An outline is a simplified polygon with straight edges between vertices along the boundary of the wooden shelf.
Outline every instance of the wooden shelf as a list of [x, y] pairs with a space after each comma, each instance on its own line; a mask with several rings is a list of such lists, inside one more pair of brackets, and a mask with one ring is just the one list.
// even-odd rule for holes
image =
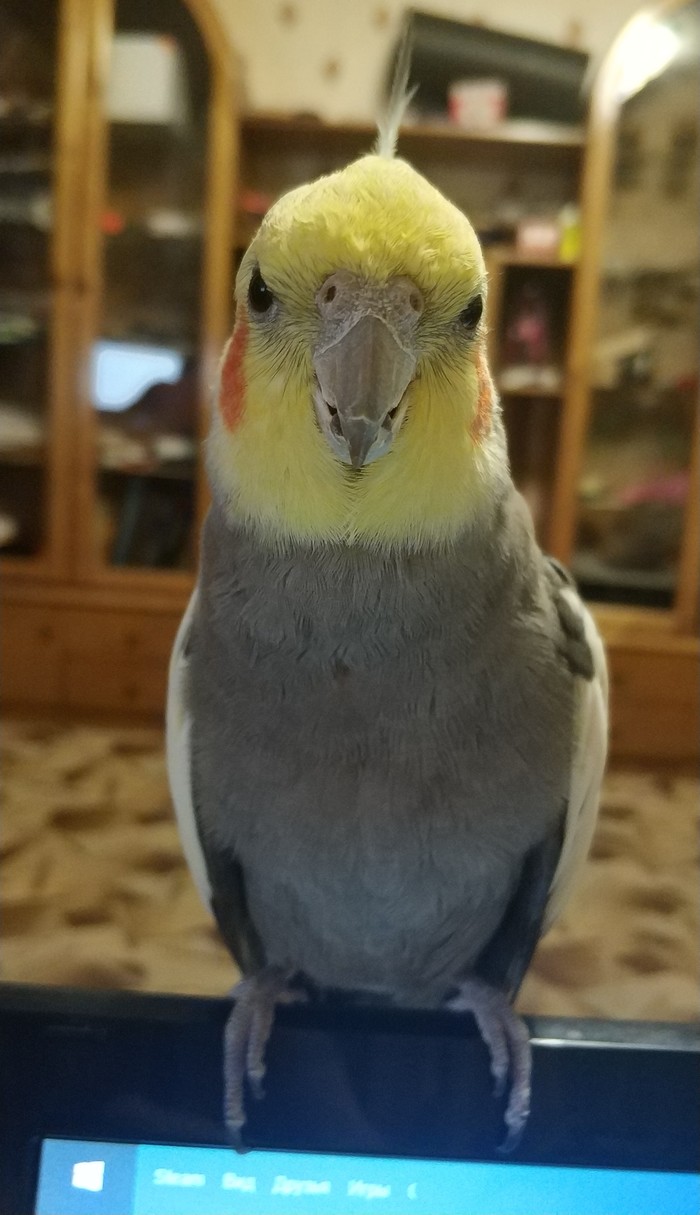
[[29, 444], [15, 447], [0, 448], [0, 466], [31, 467], [41, 467], [44, 463], [46, 455], [46, 448], [44, 444]]
[[193, 459], [192, 461], [177, 461], [128, 466], [115, 466], [100, 462], [99, 468], [100, 472], [105, 475], [126, 478], [133, 478], [156, 479], [172, 481], [192, 482], [196, 475], [196, 465]]
[[44, 103], [33, 103], [34, 110], [13, 105], [0, 96], [0, 131], [8, 130], [13, 131], [31, 130], [49, 127], [53, 121], [53, 104], [49, 99]]
[[0, 287], [0, 312], [10, 312], [34, 316], [38, 314], [46, 317], [51, 305], [51, 291], [49, 287], [33, 289], [7, 288]]
[[[402, 127], [399, 136], [399, 145], [432, 144], [438, 149], [440, 145], [489, 146], [502, 147], [506, 145], [566, 152], [580, 153], [584, 142], [583, 128], [521, 120], [511, 120], [490, 131], [466, 130], [445, 121], [423, 122]], [[328, 123], [311, 116], [262, 111], [250, 113], [242, 118], [242, 135], [281, 140], [304, 140], [311, 136], [315, 142], [322, 141], [367, 142], [368, 149], [376, 137], [376, 126], [365, 122], [350, 122]]]
[[198, 348], [195, 337], [187, 338], [177, 334], [160, 330], [154, 323], [153, 330], [137, 330], [133, 332], [111, 331], [106, 326], [96, 339], [116, 344], [154, 346], [163, 347], [176, 352], [185, 359], [192, 357], [196, 354]]
[[545, 253], [541, 254], [530, 252], [521, 251], [514, 247], [495, 246], [486, 247], [485, 254], [488, 260], [498, 261], [499, 266], [506, 268], [510, 266], [528, 268], [543, 268], [565, 270], [574, 270], [576, 263], [569, 260], [565, 260], [555, 253], [549, 254]]
[[41, 173], [50, 173], [52, 169], [52, 158], [44, 153], [33, 153], [0, 154], [0, 176], [7, 175], [29, 175]]
[[538, 387], [534, 385], [521, 387], [516, 389], [511, 389], [504, 387], [497, 379], [496, 384], [499, 394], [503, 397], [514, 398], [552, 400], [561, 400], [564, 395], [564, 387], [560, 386], [557, 388], [546, 388]]
[[168, 242], [179, 243], [201, 243], [203, 239], [203, 234], [201, 230], [177, 231], [157, 231], [144, 222], [134, 222], [126, 221], [125, 228], [120, 232], [105, 232], [105, 240], [111, 244], [125, 243], [130, 240], [148, 243], [164, 243]]

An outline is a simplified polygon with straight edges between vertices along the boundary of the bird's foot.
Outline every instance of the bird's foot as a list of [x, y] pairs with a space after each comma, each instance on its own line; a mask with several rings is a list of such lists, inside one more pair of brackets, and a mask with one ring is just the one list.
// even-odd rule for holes
[[472, 1012], [483, 1040], [489, 1052], [496, 1097], [503, 1096], [510, 1072], [511, 1087], [505, 1115], [507, 1135], [499, 1150], [504, 1153], [512, 1152], [518, 1144], [529, 1115], [531, 1083], [532, 1055], [528, 1031], [524, 1023], [513, 1011], [505, 995], [476, 977], [460, 983], [457, 995], [448, 1002], [447, 1006], [457, 1012]]
[[263, 1081], [265, 1074], [265, 1052], [273, 1024], [276, 1005], [305, 999], [305, 993], [288, 988], [294, 972], [276, 967], [267, 967], [258, 974], [242, 979], [231, 992], [235, 1002], [226, 1024], [224, 1034], [224, 1116], [228, 1132], [235, 1147], [242, 1151], [241, 1132], [246, 1120], [245, 1111], [245, 1083], [246, 1079], [253, 1095], [259, 1099], [263, 1096]]

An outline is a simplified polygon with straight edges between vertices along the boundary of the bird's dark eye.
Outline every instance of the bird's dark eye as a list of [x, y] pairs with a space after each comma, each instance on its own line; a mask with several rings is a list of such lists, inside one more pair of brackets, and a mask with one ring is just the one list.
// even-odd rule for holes
[[483, 311], [483, 299], [481, 295], [477, 295], [460, 313], [458, 319], [461, 325], [469, 329], [474, 329], [480, 321]]
[[248, 298], [250, 306], [255, 313], [262, 314], [268, 312], [274, 303], [275, 297], [261, 275], [259, 268], [256, 267], [251, 277], [248, 292]]

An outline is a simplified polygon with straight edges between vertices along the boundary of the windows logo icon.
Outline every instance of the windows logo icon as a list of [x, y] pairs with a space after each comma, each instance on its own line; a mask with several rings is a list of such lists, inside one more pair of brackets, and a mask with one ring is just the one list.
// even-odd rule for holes
[[97, 1193], [102, 1191], [104, 1183], [105, 1160], [91, 1160], [78, 1162], [73, 1165], [71, 1183], [73, 1188], [80, 1189]]

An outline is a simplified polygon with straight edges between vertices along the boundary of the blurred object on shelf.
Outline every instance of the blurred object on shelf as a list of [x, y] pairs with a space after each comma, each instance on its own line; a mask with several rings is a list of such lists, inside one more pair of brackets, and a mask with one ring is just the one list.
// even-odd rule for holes
[[22, 449], [39, 447], [43, 444], [45, 437], [45, 428], [41, 419], [27, 409], [12, 402], [5, 402], [0, 400], [0, 457], [5, 453], [18, 451]]
[[582, 550], [607, 565], [622, 570], [668, 570], [672, 578], [674, 562], [678, 559], [685, 499], [678, 503], [651, 500], [628, 506], [620, 502], [614, 505], [583, 505], [580, 512], [581, 546]]
[[108, 236], [119, 236], [126, 233], [137, 239], [140, 235], [162, 240], [176, 240], [197, 239], [201, 237], [201, 221], [198, 215], [167, 207], [152, 208], [142, 216], [129, 217], [113, 207], [102, 212], [100, 223], [102, 232]]
[[144, 221], [144, 227], [153, 237], [165, 239], [179, 239], [196, 238], [201, 236], [201, 217], [196, 214], [189, 214], [173, 208], [162, 207], [153, 210], [147, 215]]
[[125, 226], [122, 215], [115, 223], [118, 212], [110, 211], [112, 231], [105, 240], [105, 288], [103, 336], [137, 344], [171, 346], [179, 350], [195, 346], [198, 340], [199, 276], [201, 272], [201, 242], [195, 238], [153, 237], [142, 224]]
[[99, 429], [99, 464], [102, 469], [149, 475], [192, 478], [195, 472], [197, 421], [197, 377], [195, 360], [187, 360], [177, 351], [141, 345], [101, 341], [96, 344], [93, 356], [93, 400], [101, 418]]
[[504, 359], [506, 366], [521, 364], [540, 366], [549, 361], [551, 354], [551, 320], [550, 311], [542, 289], [536, 281], [532, 280], [525, 283], [512, 303], [507, 323]]
[[516, 392], [531, 388], [548, 393], [556, 393], [562, 386], [562, 372], [554, 363], [552, 328], [552, 307], [541, 284], [533, 278], [523, 282], [507, 309], [503, 358], [503, 365], [498, 375], [498, 382], [502, 391]]
[[33, 223], [29, 216], [4, 216], [0, 214], [0, 285], [4, 288], [33, 290], [41, 287], [47, 280], [48, 275], [46, 231]]
[[551, 489], [556, 463], [560, 418], [559, 401], [555, 396], [533, 390], [523, 394], [503, 390], [502, 406], [507, 438], [509, 460], [514, 483], [528, 505], [539, 541], [546, 547], [549, 522]]
[[11, 6], [3, 4], [0, 8], [0, 116], [37, 112], [32, 108], [37, 105], [51, 107], [47, 99], [53, 92], [54, 67], [51, 47], [46, 38], [45, 24], [32, 6], [15, 5]]
[[251, 189], [244, 189], [240, 191], [239, 200], [239, 206], [241, 211], [248, 215], [262, 218], [274, 203], [276, 197], [272, 193]]
[[92, 394], [96, 409], [102, 413], [120, 414], [120, 426], [133, 433], [150, 433], [162, 432], [191, 435], [197, 431], [197, 385], [196, 362], [177, 350], [141, 344], [100, 340], [94, 345], [92, 365]]
[[197, 446], [194, 440], [183, 435], [166, 433], [153, 434], [138, 440], [119, 426], [101, 423], [98, 434], [99, 450], [99, 464], [102, 469], [149, 475], [163, 471], [163, 475], [174, 475], [179, 472], [183, 476], [193, 477], [195, 473], [194, 461], [197, 453]]
[[508, 111], [508, 88], [504, 81], [497, 79], [454, 80], [448, 88], [448, 112], [451, 121], [464, 129], [477, 130], [491, 130], [506, 119]]
[[52, 203], [51, 194], [43, 189], [21, 197], [0, 196], [0, 224], [5, 223], [21, 224], [26, 223], [44, 232], [50, 229], [52, 221]]
[[42, 125], [49, 122], [53, 115], [53, 104], [44, 98], [34, 99], [24, 96], [4, 96], [0, 94], [0, 123], [11, 124], [20, 127], [26, 125]]
[[[588, 63], [588, 54], [559, 45], [520, 37], [481, 25], [467, 24], [415, 10], [407, 10], [404, 24], [409, 26], [412, 49], [410, 83], [419, 86], [412, 106], [419, 114], [448, 114], [450, 88], [454, 82], [495, 79], [504, 83], [508, 92], [508, 111], [512, 118], [540, 119], [560, 123], [575, 123], [583, 120], [585, 109], [584, 79]], [[393, 76], [395, 51], [387, 78], [387, 85]]]
[[187, 568], [192, 558], [192, 500], [193, 488], [191, 480], [164, 480], [141, 474], [124, 475], [117, 474], [103, 474], [101, 491], [115, 517], [113, 540], [110, 552], [104, 556], [113, 566], [136, 566], [160, 569], [164, 568], [181, 569]]
[[669, 198], [678, 199], [692, 189], [694, 167], [697, 163], [699, 134], [697, 122], [692, 119], [682, 118], [674, 126], [664, 165], [663, 192]]
[[[188, 460], [194, 461], [197, 451], [197, 443], [192, 439], [180, 434], [162, 433], [151, 436], [151, 446], [158, 460], [163, 464], [175, 464]], [[191, 473], [194, 475], [194, 465]]]
[[[615, 364], [619, 373], [613, 388], [596, 390], [595, 428], [590, 433], [586, 464], [579, 491], [578, 552], [575, 562], [577, 576], [612, 584], [615, 570], [629, 572], [622, 584], [629, 592], [636, 586], [640, 594], [663, 589], [672, 594], [682, 540], [685, 510], [690, 488], [687, 439], [688, 416], [695, 393], [696, 383], [660, 387], [652, 378], [650, 357], [644, 345], [638, 349], [622, 346], [623, 356]], [[661, 582], [643, 576], [653, 570], [663, 575]], [[641, 574], [635, 584], [633, 570]]]
[[563, 380], [562, 373], [560, 369], [550, 364], [539, 366], [535, 364], [523, 363], [504, 367], [498, 377], [498, 388], [505, 393], [538, 392], [544, 395], [556, 395], [561, 391]]
[[581, 208], [575, 203], [568, 203], [560, 210], [558, 218], [559, 222], [559, 258], [564, 262], [571, 263], [577, 261], [580, 255], [582, 237]]
[[147, 443], [127, 435], [121, 427], [102, 422], [98, 429], [99, 461], [100, 468], [112, 470], [130, 470], [139, 469], [146, 466], [149, 461], [149, 455]]
[[185, 360], [178, 350], [142, 343], [134, 343], [106, 340], [96, 341], [93, 350], [91, 364], [91, 385], [92, 395], [96, 408], [101, 412], [122, 413], [130, 409], [153, 387], [164, 384], [176, 384], [183, 375]]
[[126, 222], [124, 216], [118, 211], [112, 208], [104, 210], [100, 217], [100, 228], [103, 233], [108, 236], [116, 236], [121, 234], [126, 229]]
[[52, 165], [50, 156], [44, 151], [29, 150], [19, 152], [11, 151], [7, 154], [0, 155], [0, 177], [14, 176], [18, 178], [34, 175], [45, 175], [51, 173]]
[[4, 511], [0, 509], [0, 549], [7, 547], [16, 540], [19, 530], [19, 526], [16, 519]]
[[596, 389], [615, 389], [620, 383], [640, 382], [645, 383], [649, 379], [653, 362], [654, 330], [645, 326], [635, 326], [613, 334], [600, 333], [593, 351], [593, 366], [592, 381]]
[[517, 228], [525, 212], [526, 208], [523, 198], [522, 180], [514, 175], [506, 184], [500, 195], [488, 209], [488, 214], [478, 225], [478, 235], [484, 249], [493, 246], [514, 247]]
[[188, 118], [186, 79], [181, 50], [175, 38], [154, 33], [117, 31], [112, 41], [109, 81], [107, 97], [107, 112], [111, 122], [175, 126], [183, 126]]
[[560, 228], [556, 219], [544, 217], [525, 217], [517, 224], [515, 244], [518, 252], [524, 255], [530, 255], [534, 257], [548, 257], [552, 258], [557, 255], [560, 243]]
[[32, 317], [24, 314], [0, 311], [0, 346], [11, 346], [30, 341], [37, 337], [42, 328], [41, 324]]
[[44, 497], [43, 471], [39, 453], [35, 453], [26, 461], [13, 458], [9, 452], [7, 460], [0, 459], [0, 513], [12, 519], [12, 527], [7, 533], [3, 548], [3, 556], [34, 556], [41, 548], [43, 527]]

